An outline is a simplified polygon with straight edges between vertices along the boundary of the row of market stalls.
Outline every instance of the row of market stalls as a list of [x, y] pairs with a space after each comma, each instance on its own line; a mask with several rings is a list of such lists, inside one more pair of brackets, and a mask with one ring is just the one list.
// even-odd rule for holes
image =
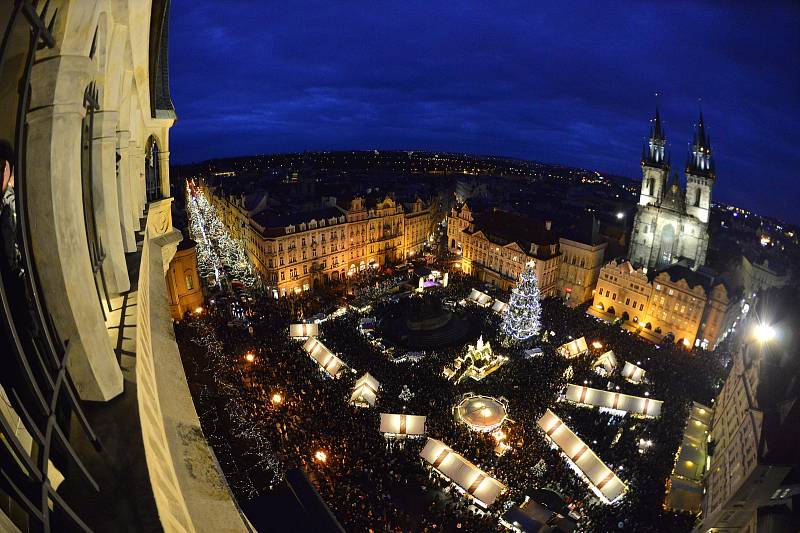
[[703, 494], [703, 475], [707, 465], [709, 429], [713, 418], [713, 412], [711, 408], [694, 401], [685, 427], [681, 443], [676, 454], [672, 472], [667, 482], [664, 506], [667, 510], [696, 513], [700, 511]]
[[628, 488], [605, 463], [556, 415], [548, 408], [545, 413], [537, 422], [548, 440], [561, 451], [568, 463], [585, 482], [600, 500], [606, 503], [612, 503], [621, 497]]
[[492, 310], [499, 315], [503, 315], [508, 307], [508, 304], [500, 300], [494, 298], [483, 292], [473, 288], [464, 303], [469, 302], [484, 308], [491, 306]]
[[655, 418], [660, 416], [663, 402], [647, 397], [634, 396], [580, 385], [568, 384], [564, 393], [564, 398], [572, 403], [598, 408], [609, 411], [613, 414], [629, 414], [649, 418]]

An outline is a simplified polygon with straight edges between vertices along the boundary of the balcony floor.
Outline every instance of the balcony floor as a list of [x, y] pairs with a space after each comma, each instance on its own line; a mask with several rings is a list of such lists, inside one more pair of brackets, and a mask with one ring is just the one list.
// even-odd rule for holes
[[[141, 235], [137, 233], [137, 251], [125, 255], [131, 282], [131, 291], [112, 298], [113, 311], [108, 316], [107, 325], [117, 357], [122, 369], [125, 382], [124, 392], [109, 402], [84, 402], [85, 413], [103, 446], [103, 453], [97, 453], [84, 435], [76, 418], [72, 422], [71, 443], [89, 471], [95, 478], [101, 489], [100, 494], [88, 490], [77, 469], [64, 473], [66, 478], [59, 488], [59, 493], [87, 523], [95, 532], [158, 532], [162, 530], [150, 484], [140, 426], [135, 378], [136, 290], [141, 250]], [[58, 515], [52, 531], [74, 531], [63, 517]]]

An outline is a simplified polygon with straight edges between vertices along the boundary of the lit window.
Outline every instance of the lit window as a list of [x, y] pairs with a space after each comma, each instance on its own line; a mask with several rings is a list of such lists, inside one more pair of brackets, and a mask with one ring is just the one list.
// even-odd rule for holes
[[185, 281], [187, 290], [192, 290], [194, 285], [192, 273], [185, 275]]

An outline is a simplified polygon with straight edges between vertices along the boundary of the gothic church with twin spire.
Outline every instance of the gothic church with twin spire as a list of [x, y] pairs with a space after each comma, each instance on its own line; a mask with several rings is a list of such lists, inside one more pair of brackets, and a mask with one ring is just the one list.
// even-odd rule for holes
[[634, 222], [629, 251], [629, 259], [633, 264], [653, 269], [662, 269], [680, 261], [695, 270], [705, 263], [709, 238], [708, 227], [713, 186], [716, 178], [710, 143], [701, 113], [685, 168], [686, 182], [685, 190], [681, 187], [677, 173], [671, 170], [670, 160], [666, 148], [666, 139], [658, 110], [652, 120], [649, 139], [643, 148], [642, 161], [642, 181], [640, 197]]

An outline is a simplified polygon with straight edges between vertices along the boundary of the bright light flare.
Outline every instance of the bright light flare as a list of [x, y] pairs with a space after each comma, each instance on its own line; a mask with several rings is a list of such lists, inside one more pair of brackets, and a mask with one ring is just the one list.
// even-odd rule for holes
[[283, 400], [282, 394], [278, 393], [274, 393], [276, 394], [273, 394], [271, 399], [274, 404], [281, 404]]
[[245, 354], [244, 359], [249, 363], [250, 363], [254, 362], [255, 358], [255, 355], [251, 352], [249, 352]]
[[616, 218], [620, 220], [624, 218], [624, 216], [625, 216], [623, 212], [617, 212], [616, 214]]
[[324, 451], [320, 450], [314, 454], [315, 459], [323, 463], [327, 461], [327, 455]]
[[757, 325], [754, 329], [754, 334], [756, 338], [759, 342], [765, 343], [770, 341], [774, 339], [776, 335], [776, 330], [770, 325], [761, 323]]

